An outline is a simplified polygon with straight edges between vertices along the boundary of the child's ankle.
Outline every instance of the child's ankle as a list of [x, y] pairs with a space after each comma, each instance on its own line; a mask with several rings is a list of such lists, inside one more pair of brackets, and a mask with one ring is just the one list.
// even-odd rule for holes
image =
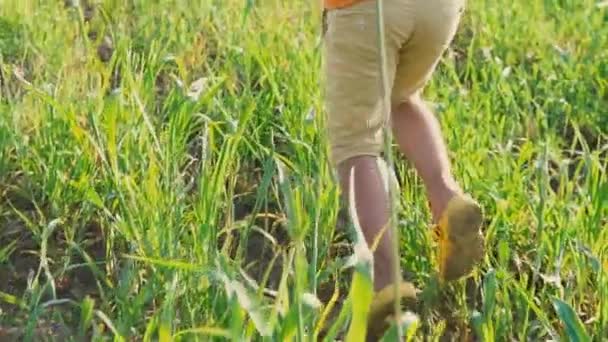
[[450, 200], [455, 196], [463, 194], [462, 190], [455, 181], [448, 184], [445, 183], [435, 187], [429, 188], [428, 195], [430, 206], [430, 208], [434, 223], [438, 223]]

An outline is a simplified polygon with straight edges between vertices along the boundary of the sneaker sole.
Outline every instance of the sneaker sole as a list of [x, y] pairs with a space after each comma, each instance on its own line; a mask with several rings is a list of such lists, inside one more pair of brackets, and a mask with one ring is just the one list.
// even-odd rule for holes
[[482, 259], [485, 252], [483, 235], [480, 230], [483, 218], [483, 214], [479, 205], [472, 201], [464, 198], [453, 204], [458, 207], [448, 212], [448, 225], [445, 232], [450, 243], [450, 251], [447, 251], [451, 258], [446, 258], [442, 273], [445, 281], [454, 281], [470, 273], [473, 269]]
[[[368, 333], [367, 340], [376, 341], [381, 335], [389, 326], [391, 321], [394, 317], [394, 303], [395, 299], [394, 294], [394, 285], [389, 285], [389, 286], [377, 293], [372, 304], [368, 318]], [[399, 286], [399, 295], [402, 309], [405, 310], [415, 311], [417, 304], [417, 290], [410, 282], [402, 282]]]

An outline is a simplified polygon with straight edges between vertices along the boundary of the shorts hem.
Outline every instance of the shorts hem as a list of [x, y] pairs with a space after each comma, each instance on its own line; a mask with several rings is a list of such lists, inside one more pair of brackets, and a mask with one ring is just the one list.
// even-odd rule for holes
[[346, 153], [338, 155], [338, 157], [332, 157], [331, 159], [332, 165], [337, 166], [338, 166], [352, 158], [367, 156], [374, 157], [378, 157], [378, 159], [381, 155], [381, 151], [372, 151], [366, 150], [368, 151], [353, 151]]

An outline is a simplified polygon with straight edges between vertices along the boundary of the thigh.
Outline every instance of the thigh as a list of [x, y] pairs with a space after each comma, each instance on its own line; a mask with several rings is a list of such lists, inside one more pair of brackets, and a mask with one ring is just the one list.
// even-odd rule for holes
[[[352, 6], [336, 10], [332, 10], [327, 13], [327, 28], [325, 44], [325, 60], [326, 102], [328, 114], [328, 129], [333, 161], [337, 163], [354, 156], [364, 154], [378, 154], [382, 148], [382, 131], [388, 119], [388, 112], [382, 112], [382, 102], [376, 7], [375, 1], [363, 1]], [[391, 85], [395, 68], [395, 58], [390, 57], [387, 64]], [[394, 49], [387, 47], [389, 51]]]
[[441, 57], [450, 44], [457, 30], [464, 4], [464, 0], [426, 0], [417, 2], [414, 33], [407, 44], [403, 46], [399, 53], [395, 80], [392, 93], [392, 104], [397, 105], [405, 101], [411, 96], [419, 92], [431, 78]]

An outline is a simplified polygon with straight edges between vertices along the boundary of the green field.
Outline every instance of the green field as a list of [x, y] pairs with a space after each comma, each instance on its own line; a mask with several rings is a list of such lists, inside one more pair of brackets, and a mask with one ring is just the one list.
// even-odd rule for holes
[[[361, 332], [362, 302], [368, 293], [363, 259], [350, 257], [351, 226], [343, 224], [339, 194], [329, 162], [323, 105], [321, 18], [317, 1], [287, 0], [244, 1], [228, 0], [103, 0], [96, 8], [68, 6], [63, 1], [0, 0], [0, 340], [115, 340], [119, 341], [314, 340], [328, 326], [330, 335]], [[599, 341], [608, 337], [608, 3], [595, 0], [470, 1], [458, 35], [424, 94], [440, 118], [457, 176], [485, 208], [489, 255], [470, 279], [445, 286], [437, 286], [426, 196], [414, 170], [395, 152], [395, 167], [402, 189], [399, 215], [402, 272], [423, 291], [417, 322], [409, 325], [415, 340], [536, 341], [540, 340]], [[342, 269], [348, 260], [354, 261], [355, 268]]]

